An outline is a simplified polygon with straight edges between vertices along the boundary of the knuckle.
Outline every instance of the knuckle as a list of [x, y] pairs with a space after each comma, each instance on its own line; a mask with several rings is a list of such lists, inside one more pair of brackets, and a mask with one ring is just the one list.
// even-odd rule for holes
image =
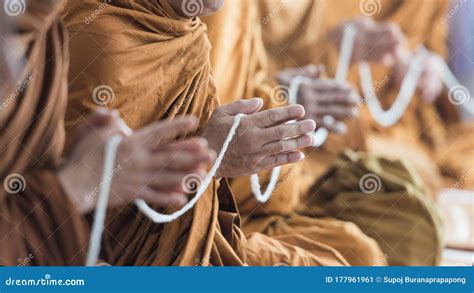
[[283, 139], [284, 137], [284, 130], [283, 132], [282, 128], [278, 127], [275, 127], [274, 132], [274, 134], [275, 138], [279, 139]]
[[278, 113], [275, 111], [269, 111], [267, 114], [267, 118], [269, 122], [274, 123], [278, 121]]
[[280, 142], [276, 144], [275, 149], [276, 153], [280, 153], [284, 152], [285, 148], [284, 143], [282, 142]]

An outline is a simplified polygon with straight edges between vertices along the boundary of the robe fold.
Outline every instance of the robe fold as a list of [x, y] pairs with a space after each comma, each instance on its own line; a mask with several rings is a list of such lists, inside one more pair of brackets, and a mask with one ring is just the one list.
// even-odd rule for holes
[[[237, 205], [244, 219], [243, 224], [243, 229], [246, 235], [251, 235], [256, 232], [260, 232], [283, 241], [297, 246], [306, 250], [312, 250], [312, 247], [328, 247], [340, 253], [350, 265], [382, 265], [386, 263], [383, 254], [375, 241], [363, 234], [357, 226], [351, 223], [330, 219], [319, 219], [311, 217], [297, 215], [295, 212], [300, 204], [300, 192], [304, 183], [302, 179], [303, 162], [283, 167], [279, 180], [271, 198], [266, 204], [258, 204], [250, 188], [249, 177], [238, 178], [231, 181], [231, 186], [237, 201]], [[228, 0], [220, 11], [210, 17], [202, 18], [208, 27], [210, 40], [213, 48], [211, 52], [211, 60], [216, 79], [217, 90], [222, 102], [226, 104], [241, 99], [248, 99], [256, 96], [263, 97], [265, 104], [264, 108], [274, 108], [282, 105], [273, 95], [273, 89], [277, 87], [276, 81], [269, 76], [258, 15], [258, 3], [253, 1]], [[270, 171], [259, 173], [263, 189], [265, 189], [270, 177]]]
[[[72, 126], [80, 121], [85, 113], [97, 106], [93, 91], [98, 87], [107, 88], [111, 94], [105, 105], [119, 110], [127, 124], [135, 129], [161, 119], [169, 119], [186, 114], [193, 114], [199, 118], [201, 127], [205, 126], [213, 111], [219, 104], [209, 58], [210, 46], [206, 32], [206, 27], [198, 18], [186, 19], [178, 16], [167, 1], [123, 0], [112, 0], [107, 2], [87, 0], [78, 2], [70, 0], [62, 15], [71, 36], [70, 44], [72, 59], [70, 78], [70, 106], [67, 113], [67, 125]], [[131, 206], [110, 212], [104, 237], [102, 258], [114, 265], [211, 265], [215, 266], [268, 265], [284, 262], [290, 265], [343, 265], [347, 264], [337, 252], [328, 247], [312, 247], [312, 251], [304, 251], [288, 242], [283, 242], [261, 234], [245, 237], [240, 228], [240, 220], [231, 191], [223, 178], [220, 182], [215, 180], [193, 209], [175, 221], [167, 224], [155, 224]], [[95, 18], [89, 19], [92, 14]]]
[[19, 63], [20, 82], [7, 89], [7, 96], [2, 98], [2, 111], [0, 111], [0, 148], [1, 152], [0, 179], [1, 183], [0, 196], [0, 265], [15, 266], [37, 265], [48, 266], [84, 265], [87, 248], [89, 228], [85, 219], [69, 200], [59, 184], [56, 173], [64, 143], [64, 116], [67, 100], [67, 76], [69, 52], [65, 45], [66, 37], [63, 27], [57, 18], [60, 8], [59, 1], [30, 1], [26, 7], [25, 13], [13, 19], [17, 26], [19, 33], [11, 37], [18, 40], [17, 54], [24, 55], [24, 62]]
[[305, 214], [332, 217], [355, 223], [363, 232], [377, 240], [385, 254], [390, 265], [401, 266], [433, 266], [439, 264], [442, 250], [444, 243], [441, 218], [432, 200], [426, 196], [421, 179], [407, 166], [402, 162], [346, 151], [327, 173], [312, 187], [305, 204], [300, 213]]
[[[361, 117], [357, 122], [368, 151], [396, 159], [402, 159], [411, 164], [422, 177], [427, 190], [431, 196], [435, 197], [437, 191], [442, 187], [473, 188], [474, 176], [472, 170], [474, 150], [474, 124], [460, 123], [456, 108], [447, 100], [447, 90], [434, 105], [423, 101], [417, 92], [400, 122], [388, 129], [382, 127], [373, 120], [364, 105], [360, 105]], [[328, 32], [340, 23], [362, 15], [360, 1], [356, 0], [344, 1], [308, 0], [283, 2], [275, 0], [260, 1], [260, 14], [263, 19], [277, 9], [278, 15], [263, 25], [265, 44], [273, 71], [290, 66], [303, 66], [309, 63], [320, 63], [326, 66], [329, 76], [335, 76], [339, 59], [339, 53], [333, 45], [328, 43], [326, 37]], [[407, 1], [399, 0], [380, 0], [376, 6], [373, 17], [377, 21], [391, 21], [399, 24], [407, 39], [409, 48], [413, 49], [420, 44], [424, 44], [428, 49], [446, 57], [447, 15], [448, 0], [438, 0]], [[373, 64], [372, 68], [374, 83], [377, 89], [377, 94], [385, 110], [392, 105], [399, 90], [394, 84], [391, 69]], [[348, 80], [354, 84], [359, 85], [358, 69], [354, 67], [349, 73]], [[289, 43], [296, 44], [291, 46], [285, 45]]]

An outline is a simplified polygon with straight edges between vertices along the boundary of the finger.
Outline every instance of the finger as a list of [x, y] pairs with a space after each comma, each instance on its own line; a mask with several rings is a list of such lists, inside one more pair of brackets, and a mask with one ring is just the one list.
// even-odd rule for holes
[[325, 128], [329, 131], [338, 134], [343, 134], [347, 133], [348, 129], [347, 130], [347, 125], [341, 121], [327, 121], [327, 119], [317, 119], [317, 122], [318, 128]]
[[360, 101], [359, 97], [358, 96], [355, 91], [337, 90], [336, 91], [330, 92], [319, 93], [320, 98], [318, 99], [317, 100], [317, 104], [320, 105], [325, 105], [338, 104], [336, 105], [351, 107], [357, 105]]
[[160, 152], [175, 151], [177, 150], [193, 152], [198, 153], [204, 152], [208, 150], [208, 143], [206, 139], [202, 138], [195, 138], [191, 139], [183, 140], [167, 144], [163, 144], [156, 147], [153, 151], [154, 152]]
[[260, 98], [253, 98], [255, 99], [245, 100], [240, 100], [224, 106], [220, 108], [223, 112], [229, 115], [236, 115], [241, 113], [249, 115], [254, 113], [260, 110], [263, 105], [263, 100]]
[[354, 111], [352, 111], [352, 108], [343, 107], [335, 106], [329, 106], [327, 107], [315, 107], [315, 109], [313, 109], [312, 114], [316, 116], [317, 117], [331, 116], [335, 118], [337, 120], [342, 120], [348, 117], [353, 117], [354, 115]]
[[309, 147], [313, 145], [313, 136], [310, 134], [306, 134], [299, 137], [286, 140], [267, 144], [260, 149], [260, 154], [265, 155], [276, 155], [276, 154], [292, 152], [304, 148]]
[[263, 128], [270, 127], [287, 122], [293, 120], [301, 119], [305, 114], [304, 108], [300, 105], [293, 105], [280, 108], [268, 110], [261, 112], [248, 116], [246, 120], [251, 122], [249, 123], [253, 123], [257, 127]]
[[144, 199], [148, 204], [155, 205], [161, 208], [169, 208], [167, 207], [179, 208], [183, 207], [188, 201], [186, 195], [179, 193], [169, 193], [163, 192], [159, 190], [154, 190], [153, 188], [145, 187], [136, 194], [136, 198]]
[[206, 175], [205, 169], [198, 169], [200, 168], [192, 170], [192, 172], [183, 172], [167, 170], [163, 170], [155, 174], [147, 184], [148, 185], [155, 189], [165, 190], [169, 190], [182, 191], [183, 184], [185, 184], [184, 180], [185, 181], [188, 175], [192, 176], [193, 180], [197, 180], [198, 185]]
[[153, 154], [144, 164], [144, 167], [148, 170], [153, 170], [155, 171], [164, 169], [177, 170], [185, 171], [194, 169], [202, 164], [208, 164], [212, 162], [215, 156], [207, 152], [199, 154], [185, 151], [169, 152], [161, 152]]
[[275, 126], [270, 128], [263, 129], [258, 136], [264, 141], [263, 145], [268, 143], [275, 142], [283, 140], [290, 138], [297, 137], [314, 131], [316, 127], [315, 121], [308, 119], [307, 120]]
[[100, 107], [102, 108], [97, 108], [90, 114], [86, 117], [83, 123], [79, 124], [70, 130], [70, 136], [72, 142], [76, 142], [82, 139], [83, 136], [93, 129], [97, 129], [108, 125], [112, 125], [118, 119], [118, 111], [113, 111]]
[[259, 167], [260, 170], [264, 170], [272, 168], [279, 166], [296, 163], [304, 159], [305, 157], [303, 153], [298, 151], [297, 152], [285, 153], [284, 154], [272, 155], [265, 158], [260, 162]]
[[156, 122], [138, 131], [134, 134], [134, 138], [138, 140], [142, 140], [144, 145], [150, 149], [154, 149], [157, 145], [161, 144], [166, 143], [174, 139], [178, 136], [183, 135], [187, 133], [196, 131], [198, 125], [198, 121], [195, 117], [191, 116], [187, 116], [183, 117], [179, 117], [169, 121]]

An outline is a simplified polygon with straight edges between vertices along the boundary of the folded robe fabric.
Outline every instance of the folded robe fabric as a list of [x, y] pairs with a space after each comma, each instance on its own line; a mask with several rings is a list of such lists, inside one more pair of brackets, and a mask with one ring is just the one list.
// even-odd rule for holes
[[[105, 105], [119, 110], [128, 125], [134, 129], [160, 119], [172, 119], [178, 115], [193, 114], [199, 118], [200, 125], [204, 126], [219, 103], [211, 71], [209, 56], [210, 46], [206, 33], [206, 27], [198, 18], [186, 19], [178, 16], [167, 1], [107, 1], [69, 1], [64, 12], [64, 19], [71, 36], [70, 44], [72, 59], [70, 79], [70, 105], [67, 113], [67, 122], [70, 126], [79, 122], [84, 114], [96, 106], [94, 99], [94, 89], [101, 86], [113, 91], [113, 97]], [[110, 213], [104, 238], [102, 258], [111, 264], [120, 265], [217, 265], [237, 266], [242, 265], [271, 265], [282, 262], [292, 265], [348, 265], [338, 252], [327, 246], [313, 247], [311, 252], [300, 249], [287, 242], [282, 242], [258, 233], [247, 239], [239, 228], [239, 219], [232, 194], [223, 178], [219, 184], [216, 180], [192, 210], [173, 222], [161, 225], [154, 224], [133, 207], [126, 207]], [[86, 21], [90, 15], [98, 15], [91, 21]]]
[[[313, 246], [325, 245], [339, 251], [351, 265], [385, 265], [385, 259], [383, 254], [375, 241], [363, 234], [357, 226], [351, 223], [332, 219], [319, 219], [309, 216], [298, 216], [295, 212], [300, 203], [300, 197], [301, 185], [309, 185], [302, 180], [302, 163], [284, 167], [270, 200], [264, 204], [259, 204], [250, 190], [250, 183], [249, 176], [232, 180], [231, 184], [239, 210], [244, 218], [242, 227], [248, 236], [257, 231], [287, 241], [306, 250]], [[212, 45], [211, 58], [213, 69], [215, 73], [217, 89], [223, 103], [228, 103], [241, 99], [247, 99], [256, 96], [263, 97], [265, 104], [264, 108], [272, 108], [284, 105], [274, 94], [274, 89], [278, 88], [276, 81], [269, 77], [258, 14], [258, 3], [254, 1], [234, 0], [228, 0], [220, 11], [209, 17], [202, 18], [208, 27], [210, 40]], [[261, 172], [260, 179], [264, 190], [269, 180], [269, 172]]]
[[60, 8], [57, 2], [49, 1], [29, 1], [24, 14], [14, 18], [19, 33], [12, 37], [19, 40], [16, 52], [24, 55], [25, 61], [18, 64], [21, 80], [7, 91], [7, 97], [2, 97], [3, 104], [0, 113], [0, 126], [1, 130], [0, 143], [1, 154], [0, 175], [1, 184], [0, 195], [0, 265], [17, 266], [34, 265], [47, 266], [84, 265], [88, 239], [88, 227], [82, 215], [75, 209], [59, 185], [55, 172], [58, 165], [64, 142], [64, 116], [67, 98], [68, 49], [64, 46], [66, 36], [57, 17]]
[[301, 213], [305, 214], [339, 218], [357, 224], [363, 232], [377, 240], [385, 254], [390, 265], [401, 266], [428, 266], [439, 265], [442, 251], [444, 244], [441, 219], [439, 214], [431, 199], [426, 196], [420, 179], [402, 162], [362, 155], [347, 150], [343, 155], [323, 177], [312, 187], [310, 195]]
[[[361, 105], [361, 118], [358, 123], [365, 139], [364, 144], [369, 151], [396, 159], [402, 159], [414, 166], [423, 179], [429, 193], [433, 197], [443, 185], [451, 186], [462, 181], [459, 187], [472, 188], [473, 176], [471, 170], [474, 147], [473, 142], [474, 124], [460, 123], [454, 106], [448, 102], [446, 91], [434, 106], [423, 101], [418, 92], [400, 122], [388, 130], [376, 124], [365, 107]], [[326, 65], [329, 76], [334, 76], [337, 68], [339, 54], [332, 44], [328, 44], [326, 37], [329, 30], [345, 21], [361, 16], [361, 2], [356, 0], [345, 1], [312, 0], [292, 1], [283, 3], [273, 0], [260, 1], [260, 14], [263, 19], [278, 7], [278, 15], [263, 24], [265, 42], [272, 70], [276, 70], [289, 66], [301, 66], [311, 63], [320, 63]], [[425, 0], [421, 1], [383, 0], [376, 5], [373, 17], [375, 21], [392, 21], [398, 24], [407, 37], [409, 48], [414, 49], [418, 44], [423, 44], [429, 49], [445, 57], [446, 47], [447, 24], [444, 20], [448, 1], [442, 0], [437, 1]], [[372, 70], [378, 96], [386, 109], [392, 105], [399, 90], [394, 84], [390, 69], [374, 64]], [[355, 84], [359, 84], [358, 70], [354, 68], [348, 75], [349, 81]], [[290, 40], [294, 46], [284, 46]], [[470, 159], [462, 162], [466, 156]]]

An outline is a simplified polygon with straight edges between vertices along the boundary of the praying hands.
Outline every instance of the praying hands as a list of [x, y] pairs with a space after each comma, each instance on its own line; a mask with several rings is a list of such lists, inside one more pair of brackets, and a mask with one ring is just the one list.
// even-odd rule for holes
[[210, 148], [216, 151], [220, 151], [234, 120], [235, 115], [242, 113], [248, 115], [242, 118], [240, 125], [217, 173], [217, 177], [235, 177], [254, 174], [267, 169], [287, 164], [295, 163], [304, 159], [304, 155], [298, 150], [312, 145], [313, 140], [310, 133], [315, 130], [315, 123], [310, 120], [291, 122], [303, 118], [305, 114], [304, 108], [298, 105], [258, 112], [264, 104], [260, 98], [250, 100], [241, 100], [222, 107], [215, 111], [203, 133], [203, 137], [208, 140]]
[[83, 212], [94, 210], [98, 196], [98, 191], [105, 182], [100, 182], [102, 175], [104, 152], [106, 141], [116, 134], [122, 134], [124, 138], [118, 149], [115, 168], [111, 175], [112, 179], [109, 206], [117, 206], [126, 204], [138, 198], [161, 207], [180, 207], [187, 203], [187, 197], [183, 188], [183, 181], [186, 175], [195, 174], [204, 177], [206, 173], [206, 167], [215, 159], [215, 153], [207, 148], [207, 142], [203, 139], [192, 139], [169, 143], [175, 137], [196, 130], [197, 122], [194, 117], [177, 118], [169, 122], [160, 122], [152, 124], [132, 133], [126, 127], [118, 116], [118, 112], [111, 112], [107, 110], [97, 110], [87, 118], [87, 122], [77, 127], [73, 139], [75, 147], [71, 154], [58, 173], [60, 182], [71, 200]]

